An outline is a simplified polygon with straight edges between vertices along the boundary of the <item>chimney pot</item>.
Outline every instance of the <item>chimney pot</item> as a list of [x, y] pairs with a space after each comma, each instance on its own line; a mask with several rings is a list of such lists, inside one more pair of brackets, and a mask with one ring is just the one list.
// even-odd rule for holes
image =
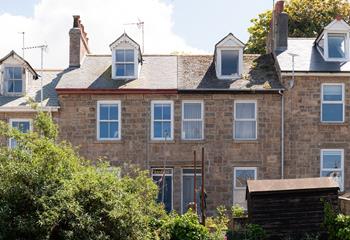
[[341, 15], [337, 15], [336, 18], [337, 22], [338, 21], [342, 20], [342, 16]]
[[84, 57], [87, 53], [90, 53], [88, 43], [87, 33], [85, 32], [84, 27], [81, 23], [80, 16], [78, 15], [74, 15], [73, 18], [73, 27], [69, 32], [70, 43], [69, 54], [69, 67], [80, 67], [81, 62]]
[[80, 15], [73, 15], [73, 28], [78, 28], [80, 23]]
[[280, 0], [276, 2], [275, 7], [276, 14], [282, 13], [284, 10], [284, 1], [282, 0]]

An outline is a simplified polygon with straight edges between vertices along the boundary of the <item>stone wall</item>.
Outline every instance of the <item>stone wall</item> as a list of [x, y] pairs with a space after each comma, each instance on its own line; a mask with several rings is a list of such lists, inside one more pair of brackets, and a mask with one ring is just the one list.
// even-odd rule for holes
[[[285, 178], [320, 177], [320, 153], [321, 149], [344, 149], [344, 190], [350, 191], [350, 170], [349, 166], [350, 162], [350, 101], [349, 92], [350, 86], [349, 77], [331, 76], [296, 76], [293, 88], [285, 92]], [[332, 123], [321, 123], [320, 117], [321, 109], [321, 83], [345, 83], [345, 122], [336, 124]], [[286, 84], [292, 77], [283, 76], [283, 80]]]
[[[109, 95], [76, 94], [74, 95], [60, 95], [60, 115], [59, 122], [62, 139], [67, 139], [79, 148], [80, 154], [89, 159], [95, 160], [102, 157], [110, 161], [112, 165], [120, 166], [134, 164], [144, 169], [149, 169], [153, 167], [162, 167], [165, 161], [167, 167], [173, 168], [174, 190], [173, 201], [174, 209], [180, 211], [181, 205], [181, 174], [182, 168], [193, 167], [193, 150], [197, 150], [198, 164], [200, 163], [200, 148], [205, 147], [205, 171], [208, 208], [213, 211], [220, 204], [232, 205], [233, 199], [233, 167], [258, 167], [258, 179], [280, 178], [280, 111], [281, 97], [277, 94], [205, 94], [195, 95], [191, 94], [177, 95], [143, 94]], [[122, 121], [121, 140], [117, 141], [98, 141], [96, 135], [96, 108], [98, 100], [120, 100], [122, 108], [121, 121]], [[244, 99], [257, 100], [258, 114], [258, 139], [254, 141], [233, 141], [233, 108], [235, 99], [240, 100]], [[174, 141], [150, 141], [150, 118], [151, 100], [174, 100]], [[205, 122], [204, 135], [205, 139], [201, 141], [187, 141], [181, 140], [181, 100], [204, 100]]]

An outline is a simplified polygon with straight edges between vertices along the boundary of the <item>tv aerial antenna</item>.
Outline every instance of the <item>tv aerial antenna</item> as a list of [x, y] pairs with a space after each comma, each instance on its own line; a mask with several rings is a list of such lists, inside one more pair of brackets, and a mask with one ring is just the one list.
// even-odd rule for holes
[[141, 30], [142, 40], [142, 47], [141, 49], [143, 54], [144, 52], [144, 21], [141, 21], [138, 17], [138, 22], [126, 23], [122, 25], [136, 25], [139, 30]]
[[23, 47], [23, 51], [29, 49], [40, 49], [41, 51], [41, 63], [40, 78], [41, 82], [40, 99], [40, 105], [42, 109], [43, 107], [43, 71], [44, 59], [43, 54], [47, 49], [48, 45], [44, 44], [42, 45], [33, 46], [27, 47]]

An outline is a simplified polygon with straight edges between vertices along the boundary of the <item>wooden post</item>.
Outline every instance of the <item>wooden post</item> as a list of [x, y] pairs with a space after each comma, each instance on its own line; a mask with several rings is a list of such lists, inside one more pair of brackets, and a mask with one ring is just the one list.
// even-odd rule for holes
[[193, 197], [194, 201], [193, 199], [194, 203], [194, 207], [195, 209], [193, 210], [197, 211], [197, 207], [196, 196], [196, 152], [194, 149], [194, 199]]
[[205, 225], [206, 216], [205, 211], [205, 190], [204, 173], [205, 173], [204, 168], [204, 147], [202, 147], [202, 158], [201, 173], [202, 181], [201, 194], [202, 198], [201, 196], [202, 212], [202, 225], [206, 226]]

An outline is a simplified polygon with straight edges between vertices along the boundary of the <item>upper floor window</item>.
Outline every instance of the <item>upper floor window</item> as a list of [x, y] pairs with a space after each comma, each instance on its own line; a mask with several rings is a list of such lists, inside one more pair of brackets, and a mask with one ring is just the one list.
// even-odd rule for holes
[[[17, 129], [21, 132], [23, 133], [27, 133], [32, 130], [32, 124], [30, 119], [10, 119], [10, 126], [13, 128]], [[17, 143], [15, 139], [11, 138], [9, 140], [9, 147], [12, 148], [16, 147], [17, 145]]]
[[345, 47], [346, 38], [346, 34], [338, 33], [328, 33], [328, 57], [330, 58], [334, 58], [341, 59], [346, 58], [346, 51]]
[[231, 76], [237, 74], [238, 74], [239, 55], [239, 51], [237, 50], [221, 50], [221, 75], [224, 76]]
[[346, 22], [341, 19], [337, 18], [325, 27], [322, 32], [316, 40], [316, 45], [318, 50], [323, 57], [325, 61], [342, 62], [349, 60], [349, 40], [350, 26]]
[[199, 101], [183, 101], [182, 106], [182, 139], [187, 140], [198, 140], [203, 139], [203, 102]]
[[142, 55], [140, 50], [140, 46], [131, 38], [125, 33], [124, 33], [109, 46], [112, 52], [112, 73], [111, 75], [112, 79], [136, 79], [138, 76], [139, 65], [142, 64]]
[[152, 101], [151, 106], [152, 111], [151, 112], [152, 116], [151, 131], [151, 139], [154, 140], [172, 140], [173, 138], [173, 102], [171, 101]]
[[323, 177], [333, 177], [337, 182], [341, 191], [343, 191], [344, 181], [343, 177], [344, 173], [344, 150], [342, 149], [322, 149], [321, 152], [321, 169], [320, 176]]
[[342, 84], [322, 84], [322, 88], [321, 93], [322, 91], [321, 102], [321, 122], [335, 122], [333, 123], [341, 122], [339, 123], [344, 122], [344, 85]]
[[241, 101], [235, 101], [234, 108], [234, 138], [238, 140], [255, 140], [257, 137], [257, 118], [256, 101], [243, 100]]
[[244, 44], [231, 33], [217, 43], [215, 47], [215, 56], [216, 74], [219, 79], [233, 79], [238, 78], [241, 76], [243, 68], [243, 52]]
[[12, 67], [5, 67], [5, 76], [4, 80], [7, 94], [8, 93], [14, 93], [14, 94], [23, 92], [23, 68], [21, 67], [14, 67], [10, 66]]
[[118, 77], [134, 77], [135, 75], [135, 51], [132, 49], [119, 49], [115, 50], [115, 76]]
[[121, 116], [121, 105], [120, 101], [99, 101], [97, 104], [97, 136], [98, 140], [120, 140], [121, 138], [120, 130], [121, 128], [121, 120], [120, 122]]

